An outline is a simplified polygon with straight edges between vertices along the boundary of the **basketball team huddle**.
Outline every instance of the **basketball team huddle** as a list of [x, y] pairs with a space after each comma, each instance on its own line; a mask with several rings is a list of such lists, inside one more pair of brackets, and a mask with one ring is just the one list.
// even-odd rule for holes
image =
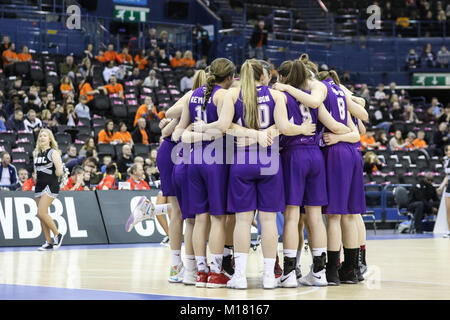
[[[262, 288], [340, 285], [342, 283], [355, 284], [363, 280], [366, 272], [365, 249], [366, 232], [361, 214], [366, 213], [360, 134], [366, 132], [362, 121], [368, 121], [365, 100], [355, 96], [341, 84], [335, 71], [318, 72], [317, 65], [310, 61], [308, 55], [304, 54], [297, 60], [283, 62], [278, 69], [278, 81], [270, 87], [271, 67], [263, 60], [247, 59], [240, 68], [239, 81], [235, 79], [236, 67], [230, 60], [223, 58], [215, 59], [206, 70], [196, 71], [193, 88], [166, 112], [166, 118], [161, 122], [163, 141], [158, 152], [157, 163], [161, 176], [161, 190], [168, 203], [155, 205], [147, 197], [142, 197], [126, 223], [126, 231], [131, 231], [136, 224], [155, 215], [169, 213], [170, 218], [169, 231], [171, 254], [170, 282], [209, 288], [224, 287], [236, 289], [248, 289], [247, 265], [251, 239], [251, 227], [257, 212], [261, 233], [261, 245], [264, 261]], [[313, 260], [309, 274], [302, 276], [299, 265], [305, 226]], [[283, 238], [283, 272], [276, 272], [278, 264], [278, 234], [276, 216], [280, 211], [284, 215]], [[184, 235], [185, 254], [182, 260], [183, 223], [185, 227]]]

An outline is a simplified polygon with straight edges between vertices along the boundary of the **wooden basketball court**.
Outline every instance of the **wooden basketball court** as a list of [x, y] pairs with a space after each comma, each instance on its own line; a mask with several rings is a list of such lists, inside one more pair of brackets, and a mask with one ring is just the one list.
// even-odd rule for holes
[[[355, 285], [342, 285], [338, 287], [301, 287], [294, 289], [279, 288], [272, 290], [262, 290], [262, 278], [263, 262], [261, 248], [250, 252], [248, 266], [249, 290], [242, 290], [197, 288], [180, 284], [170, 284], [167, 280], [170, 262], [170, 249], [156, 244], [84, 246], [63, 246], [56, 252], [40, 252], [35, 248], [0, 248], [0, 299], [68, 299], [73, 300], [84, 299], [120, 300], [149, 299], [224, 299], [235, 300], [272, 299], [290, 300], [343, 299], [348, 300], [371, 299], [430, 299], [435, 300], [450, 299], [450, 240], [429, 235], [421, 236], [385, 235], [371, 237], [367, 244], [367, 258], [369, 269], [366, 281]], [[312, 261], [310, 252], [305, 250], [302, 254], [302, 273], [306, 274]], [[280, 243], [279, 254], [282, 259], [282, 248]]]

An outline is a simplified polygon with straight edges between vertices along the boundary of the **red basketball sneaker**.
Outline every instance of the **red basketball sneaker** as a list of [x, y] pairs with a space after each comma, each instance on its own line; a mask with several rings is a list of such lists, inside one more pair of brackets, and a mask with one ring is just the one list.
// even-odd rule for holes
[[206, 285], [208, 281], [208, 273], [199, 271], [197, 274], [196, 285], [195, 283], [196, 287], [198, 287], [202, 288], [206, 287]]
[[275, 277], [278, 278], [283, 274], [283, 271], [279, 263], [279, 258], [277, 253], [276, 260], [276, 261], [274, 269]]
[[208, 278], [207, 284], [206, 287], [211, 288], [215, 288], [226, 287], [227, 282], [231, 279], [222, 272], [220, 273], [216, 273], [210, 272]]

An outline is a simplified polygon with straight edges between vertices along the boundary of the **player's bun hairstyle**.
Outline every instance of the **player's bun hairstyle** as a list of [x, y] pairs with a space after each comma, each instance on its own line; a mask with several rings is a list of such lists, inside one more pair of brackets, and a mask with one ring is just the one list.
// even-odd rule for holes
[[311, 77], [308, 70], [304, 63], [298, 60], [292, 62], [292, 66], [290, 71], [285, 81], [285, 83], [290, 85], [296, 88], [304, 88], [307, 80]]
[[264, 73], [262, 65], [255, 59], [251, 59], [245, 61], [241, 68], [240, 76], [241, 86], [241, 90], [244, 109], [245, 122], [248, 128], [259, 130], [259, 125], [260, 121], [259, 116], [259, 110], [257, 101], [257, 97], [256, 82], [259, 82]]
[[229, 77], [233, 78], [236, 70], [236, 68], [232, 61], [225, 58], [217, 58], [211, 63], [210, 68], [209, 74], [206, 80], [206, 89], [202, 108], [205, 110], [209, 99], [210, 99], [213, 90], [216, 83], [220, 83], [224, 81]]
[[325, 80], [329, 78], [330, 78], [336, 83], [334, 84], [340, 85], [341, 83], [339, 77], [335, 71], [333, 70], [329, 70], [331, 71], [322, 71], [318, 74], [318, 78], [320, 81]]
[[192, 90], [194, 90], [202, 86], [206, 83], [206, 72], [203, 70], [197, 70], [194, 76]]
[[285, 83], [285, 79], [286, 79], [290, 72], [292, 67], [293, 61], [289, 60], [285, 61], [279, 66], [278, 71], [279, 76], [281, 76], [283, 77], [283, 81], [281, 82]]
[[300, 56], [299, 60], [304, 63], [308, 70], [313, 73], [315, 77], [317, 77], [319, 72], [317, 64], [310, 61], [309, 59], [309, 55], [305, 53], [304, 53]]

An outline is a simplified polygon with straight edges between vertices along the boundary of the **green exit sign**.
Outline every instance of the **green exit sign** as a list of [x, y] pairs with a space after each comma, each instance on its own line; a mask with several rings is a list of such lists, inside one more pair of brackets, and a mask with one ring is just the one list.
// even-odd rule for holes
[[450, 73], [414, 73], [413, 78], [413, 85], [422, 86], [450, 86]]
[[149, 13], [150, 9], [148, 8], [134, 7], [126, 6], [122, 6], [116, 5], [114, 8], [114, 20], [125, 22], [148, 22], [149, 18]]

